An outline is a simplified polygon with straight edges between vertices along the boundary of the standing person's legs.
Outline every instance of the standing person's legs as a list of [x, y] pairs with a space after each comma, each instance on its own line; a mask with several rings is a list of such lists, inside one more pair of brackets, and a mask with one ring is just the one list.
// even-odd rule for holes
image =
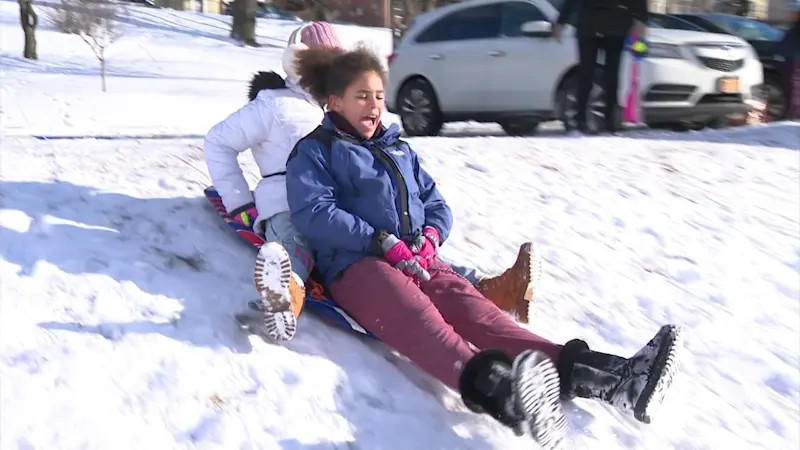
[[605, 112], [605, 127], [607, 131], [613, 132], [617, 131], [619, 127], [618, 106], [619, 75], [622, 51], [623, 51], [625, 38], [620, 36], [605, 36], [600, 43], [605, 55], [604, 70]]
[[[385, 261], [377, 258], [367, 257], [349, 266], [329, 287], [336, 302], [362, 326], [380, 340], [410, 359], [415, 364], [447, 385], [458, 390], [462, 368], [476, 354], [444, 319], [430, 299], [408, 277]], [[456, 275], [451, 274], [465, 283], [470, 284]]]
[[579, 58], [578, 83], [577, 92], [577, 108], [576, 121], [581, 131], [587, 131], [587, 109], [589, 97], [593, 85], [594, 73], [598, 51], [598, 38], [593, 36], [579, 36], [577, 40], [578, 44]]
[[535, 350], [543, 352], [557, 363], [562, 347], [536, 335], [518, 324], [461, 277], [454, 273], [446, 264], [436, 261], [431, 268], [431, 280], [421, 284], [422, 290], [430, 299], [444, 318], [460, 336], [481, 349], [501, 349], [513, 358], [525, 350]]

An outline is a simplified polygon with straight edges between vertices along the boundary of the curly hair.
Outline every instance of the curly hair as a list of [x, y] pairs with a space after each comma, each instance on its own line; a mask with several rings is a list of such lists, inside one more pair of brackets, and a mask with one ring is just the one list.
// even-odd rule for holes
[[348, 86], [364, 73], [369, 72], [374, 72], [378, 74], [385, 80], [386, 76], [385, 69], [378, 56], [373, 52], [365, 47], [359, 47], [353, 50], [348, 51], [332, 48], [311, 48], [299, 51], [295, 63], [299, 77], [299, 84], [307, 91], [321, 104], [326, 104], [330, 95], [343, 95]]

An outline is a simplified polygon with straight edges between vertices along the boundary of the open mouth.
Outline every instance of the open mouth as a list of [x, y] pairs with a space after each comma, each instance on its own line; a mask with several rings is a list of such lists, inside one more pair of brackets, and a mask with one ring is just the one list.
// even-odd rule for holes
[[372, 127], [376, 126], [378, 121], [379, 120], [377, 115], [375, 114], [372, 114], [362, 117], [361, 122], [366, 125]]

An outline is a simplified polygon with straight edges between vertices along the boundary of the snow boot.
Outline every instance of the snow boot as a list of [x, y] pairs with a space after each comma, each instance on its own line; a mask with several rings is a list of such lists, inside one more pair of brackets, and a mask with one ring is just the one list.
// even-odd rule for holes
[[305, 290], [303, 280], [292, 271], [290, 258], [286, 251], [279, 243], [269, 242], [260, 247], [256, 260], [254, 271], [254, 282], [261, 299], [261, 308], [264, 319], [264, 331], [270, 339], [277, 341], [284, 341], [292, 339], [296, 331], [297, 320], [304, 304]]
[[601, 400], [615, 407], [623, 413], [632, 414], [638, 421], [648, 424], [653, 420], [678, 370], [680, 353], [683, 347], [683, 330], [675, 325], [664, 325], [646, 345], [630, 358], [625, 358], [613, 355], [592, 351], [584, 341], [575, 339], [565, 344], [559, 358], [558, 368], [561, 380], [562, 398], [569, 400], [576, 397]]
[[521, 244], [515, 264], [497, 277], [483, 279], [475, 286], [485, 297], [497, 305], [500, 309], [516, 315], [518, 320], [523, 323], [528, 323], [529, 317], [529, 308], [542, 278], [542, 260], [536, 246], [530, 242]]
[[541, 352], [527, 351], [522, 353], [513, 361], [504, 353], [498, 350], [484, 350], [475, 355], [465, 366], [460, 378], [459, 389], [463, 401], [470, 410], [477, 413], [486, 413], [513, 430], [519, 437], [528, 433], [543, 449], [557, 449], [566, 437], [567, 427], [566, 418], [562, 410], [559, 396], [560, 392], [558, 372], [550, 359]]

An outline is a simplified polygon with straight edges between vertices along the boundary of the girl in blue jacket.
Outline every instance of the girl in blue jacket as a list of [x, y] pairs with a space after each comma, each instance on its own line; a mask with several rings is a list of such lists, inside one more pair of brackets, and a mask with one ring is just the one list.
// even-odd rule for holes
[[[294, 69], [295, 53], [306, 48], [338, 48], [342, 46], [333, 26], [326, 22], [311, 22], [296, 29], [290, 36], [282, 60], [285, 78], [273, 72], [261, 72], [254, 77], [249, 86], [249, 102], [213, 127], [204, 140], [204, 150], [209, 174], [227, 212], [239, 225], [253, 230], [267, 241], [257, 256], [254, 274], [256, 288], [261, 297], [261, 312], [251, 311], [236, 317], [252, 331], [279, 342], [292, 339], [297, 329], [297, 321], [304, 304], [306, 282], [314, 266], [314, 260], [307, 248], [305, 240], [292, 225], [286, 199], [285, 163], [296, 142], [315, 128], [325, 114], [319, 103], [297, 84], [298, 75]], [[541, 270], [541, 261], [532, 243], [525, 243], [520, 248], [515, 264], [499, 276], [484, 276], [473, 268], [460, 266], [453, 268], [466, 277], [482, 292], [504, 310], [518, 315], [520, 321], [528, 322], [529, 302], [533, 300]], [[240, 166], [239, 154], [250, 149], [262, 177], [252, 193]]]
[[384, 70], [380, 60], [367, 50], [308, 49], [298, 54], [296, 63], [300, 84], [328, 109], [320, 126], [297, 143], [287, 163], [287, 188], [292, 222], [305, 235], [316, 255], [316, 262], [337, 303], [367, 330], [447, 385], [459, 391], [465, 404], [473, 411], [487, 413], [520, 434], [529, 434], [544, 448], [555, 448], [564, 438], [567, 428], [559, 398], [583, 397], [605, 401], [649, 424], [673, 379], [682, 342], [681, 328], [671, 325], [663, 326], [651, 341], [630, 359], [592, 351], [584, 341], [575, 338], [562, 347], [521, 327], [437, 257], [438, 248], [447, 240], [454, 217], [431, 176], [421, 167], [416, 153], [402, 140], [397, 126], [384, 127], [381, 122], [384, 100]]

